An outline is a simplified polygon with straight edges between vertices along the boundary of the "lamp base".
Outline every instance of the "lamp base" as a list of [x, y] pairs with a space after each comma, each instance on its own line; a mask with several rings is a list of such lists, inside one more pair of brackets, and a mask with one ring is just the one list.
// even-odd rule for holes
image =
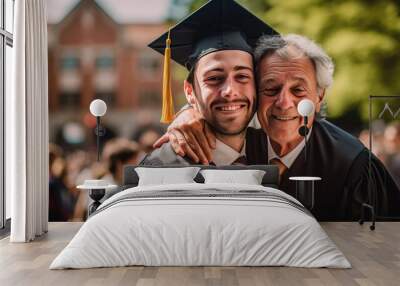
[[88, 216], [89, 216], [95, 212], [100, 205], [101, 204], [100, 200], [104, 197], [105, 193], [105, 189], [90, 189], [89, 192], [89, 197], [95, 201], [89, 206], [88, 211]]
[[296, 197], [307, 209], [312, 210], [314, 206], [314, 181], [296, 181]]
[[299, 177], [290, 177], [289, 180], [294, 181], [295, 181], [296, 187], [296, 199], [298, 199], [308, 210], [312, 210], [314, 208], [315, 198], [315, 193], [314, 195], [315, 189], [314, 190], [315, 184], [315, 182], [321, 180], [321, 178], [319, 177], [301, 176], [297, 176]]

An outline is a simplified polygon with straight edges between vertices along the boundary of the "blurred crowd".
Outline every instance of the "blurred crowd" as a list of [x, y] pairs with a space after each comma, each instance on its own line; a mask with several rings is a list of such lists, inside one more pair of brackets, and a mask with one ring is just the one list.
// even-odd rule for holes
[[96, 179], [101, 179], [110, 184], [117, 185], [121, 185], [122, 181], [123, 165], [136, 165], [143, 158], [145, 154], [151, 151], [153, 143], [160, 137], [162, 130], [155, 126], [146, 126], [141, 128], [129, 139], [120, 137], [110, 136], [102, 138], [101, 158], [97, 162], [97, 151], [95, 147], [87, 148], [66, 148], [60, 144], [50, 143], [49, 150], [49, 221], [84, 221], [87, 216], [87, 208], [90, 203], [90, 199], [87, 191], [77, 190], [77, 186], [83, 184], [85, 180]]
[[[153, 150], [152, 145], [160, 136], [163, 132], [158, 127], [148, 126], [138, 130], [132, 139], [117, 137], [111, 137], [104, 141], [100, 161], [96, 160], [96, 148], [89, 148], [90, 151], [79, 149], [66, 149], [54, 144], [50, 143], [49, 166], [50, 177], [49, 188], [49, 221], [84, 221], [87, 216], [87, 208], [90, 202], [86, 191], [79, 191], [76, 187], [88, 179], [105, 179], [109, 184], [122, 185], [123, 165], [134, 165], [141, 161], [145, 154]], [[387, 125], [381, 121], [377, 121], [372, 124], [372, 151], [386, 166], [398, 185], [400, 186], [400, 121], [395, 121]], [[370, 133], [367, 129], [360, 132], [359, 139], [366, 147], [370, 149]]]
[[378, 120], [372, 123], [371, 129], [372, 136], [370, 141], [370, 133], [369, 129], [362, 130], [359, 136], [360, 141], [369, 149], [372, 145], [372, 152], [381, 160], [388, 170], [396, 182], [399, 187], [400, 185], [400, 121], [394, 121], [386, 125], [383, 121]]

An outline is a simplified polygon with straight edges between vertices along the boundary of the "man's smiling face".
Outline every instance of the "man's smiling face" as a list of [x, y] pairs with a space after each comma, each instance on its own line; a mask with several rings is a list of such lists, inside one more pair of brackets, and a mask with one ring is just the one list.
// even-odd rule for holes
[[185, 89], [189, 102], [195, 106], [217, 133], [228, 135], [235, 135], [244, 131], [254, 112], [254, 107], [256, 95], [254, 76], [253, 61], [252, 56], [247, 52], [236, 50], [224, 50], [211, 53], [200, 58], [196, 66], [194, 77], [194, 86], [185, 82]]
[[[287, 144], [292, 144], [296, 145], [301, 139], [298, 130], [303, 123], [302, 118], [297, 111], [297, 105], [301, 100], [306, 98], [312, 100], [315, 106], [316, 111], [319, 112], [323, 98], [319, 94], [314, 66], [311, 60], [305, 57], [296, 57], [293, 59], [284, 59], [275, 53], [264, 57], [259, 64], [258, 75], [258, 94], [259, 98], [258, 117], [261, 125], [271, 140], [280, 145]], [[309, 119], [309, 126], [313, 124], [314, 114]]]

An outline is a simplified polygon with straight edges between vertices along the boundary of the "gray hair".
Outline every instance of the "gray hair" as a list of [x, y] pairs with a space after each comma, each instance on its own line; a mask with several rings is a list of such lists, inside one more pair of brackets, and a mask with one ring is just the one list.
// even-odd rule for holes
[[257, 68], [255, 69], [258, 71], [258, 66], [261, 60], [266, 56], [272, 54], [277, 54], [284, 59], [290, 59], [302, 57], [306, 57], [311, 60], [315, 68], [317, 83], [319, 91], [330, 87], [333, 82], [334, 65], [331, 58], [326, 53], [323, 49], [311, 40], [303, 36], [294, 34], [290, 34], [285, 36], [262, 36], [259, 40], [255, 49], [254, 54]]

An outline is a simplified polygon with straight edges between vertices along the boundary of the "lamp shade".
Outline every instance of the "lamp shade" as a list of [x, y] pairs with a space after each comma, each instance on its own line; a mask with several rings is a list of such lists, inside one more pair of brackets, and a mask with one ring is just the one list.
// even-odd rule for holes
[[314, 104], [311, 100], [307, 99], [302, 99], [304, 100], [301, 100], [297, 107], [298, 112], [301, 116], [306, 117], [304, 116], [309, 116], [313, 114], [315, 109]]
[[97, 117], [101, 117], [102, 116], [106, 113], [107, 109], [107, 105], [106, 104], [103, 100], [97, 99], [96, 99], [92, 101], [90, 105], [90, 110], [91, 114]]

